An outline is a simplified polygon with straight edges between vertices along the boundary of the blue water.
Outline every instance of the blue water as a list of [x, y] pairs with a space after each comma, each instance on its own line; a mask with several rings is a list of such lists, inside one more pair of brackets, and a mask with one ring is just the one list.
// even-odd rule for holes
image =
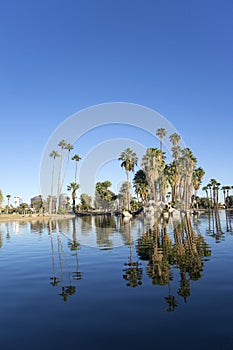
[[[195, 233], [188, 241], [184, 231], [184, 244], [179, 246], [183, 254], [177, 255], [175, 234], [171, 224], [157, 227], [157, 239], [153, 230], [149, 231], [140, 218], [124, 224], [120, 219], [107, 220], [86, 218], [46, 223], [48, 222], [0, 222], [0, 339], [1, 349], [63, 349], [71, 347], [75, 349], [143, 349], [150, 348], [161, 349], [233, 349], [233, 213], [222, 211], [218, 215], [205, 213], [190, 220]], [[187, 288], [180, 292], [181, 282], [183, 276]], [[162, 236], [166, 238], [162, 246]], [[142, 245], [146, 236], [146, 243]], [[166, 226], [165, 237], [163, 233]]]

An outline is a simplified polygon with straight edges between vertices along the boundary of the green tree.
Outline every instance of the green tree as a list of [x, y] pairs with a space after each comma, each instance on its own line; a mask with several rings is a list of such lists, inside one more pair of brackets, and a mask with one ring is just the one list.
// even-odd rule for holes
[[180, 159], [179, 160], [179, 173], [181, 174], [179, 186], [182, 192], [181, 196], [180, 196], [183, 203], [185, 209], [189, 209], [191, 197], [193, 193], [193, 175], [197, 160], [194, 156], [192, 152], [189, 148], [186, 148], [182, 150]]
[[0, 207], [2, 204], [4, 199], [1, 189], [0, 190]]
[[[129, 172], [134, 172], [135, 165], [137, 165], [138, 158], [136, 154], [132, 149], [128, 148], [127, 149], [123, 151], [118, 159], [120, 162], [121, 160], [121, 167], [123, 167], [125, 169], [127, 181], [130, 185], [129, 176]], [[130, 210], [130, 189], [128, 189], [127, 194], [127, 209]]]
[[99, 182], [96, 184], [95, 199], [95, 207], [99, 209], [99, 208], [104, 209], [112, 209], [114, 205], [114, 201], [118, 198], [117, 197], [109, 188], [113, 184], [109, 181], [107, 180], [103, 182]]
[[79, 188], [79, 184], [78, 184], [75, 182], [71, 182], [67, 187], [68, 192], [69, 191], [72, 191], [72, 209], [74, 213], [75, 211], [75, 207], [76, 203], [75, 205], [77, 195], [76, 194], [76, 193]]
[[218, 195], [220, 187], [221, 184], [215, 179], [211, 179], [210, 182], [211, 188], [212, 186], [213, 196], [213, 200], [214, 208], [218, 209]]
[[126, 181], [121, 185], [118, 196], [119, 204], [119, 208], [122, 209], [128, 208], [127, 207], [128, 199], [128, 192], [130, 188], [130, 183]]
[[134, 177], [133, 180], [133, 184], [134, 190], [137, 196], [141, 196], [140, 197], [144, 203], [147, 198], [149, 193], [149, 186], [144, 171], [140, 169], [136, 172]]
[[207, 200], [209, 198], [208, 191], [208, 187], [206, 186], [205, 185], [202, 189], [202, 191], [205, 191], [206, 195]]
[[158, 136], [160, 140], [160, 150], [162, 153], [162, 142], [164, 137], [166, 136], [167, 132], [164, 128], [158, 128], [156, 131], [156, 136]]
[[21, 203], [19, 206], [18, 210], [20, 214], [21, 214], [25, 215], [29, 210], [30, 209], [27, 203]]
[[74, 181], [76, 184], [77, 180], [77, 175], [78, 163], [81, 159], [81, 157], [77, 154], [75, 154], [72, 158], [72, 160], [75, 160], [75, 174]]
[[165, 166], [165, 173], [167, 177], [167, 179], [170, 185], [172, 193], [172, 202], [175, 203], [178, 197], [178, 190], [180, 178], [180, 175], [177, 167], [175, 161], [174, 161]]
[[80, 197], [81, 205], [81, 210], [88, 210], [92, 209], [91, 203], [92, 201], [92, 197], [85, 193], [82, 193]]
[[169, 138], [173, 145], [173, 147], [177, 146], [179, 142], [181, 139], [180, 135], [176, 133], [174, 133], [170, 135]]
[[195, 192], [195, 196], [197, 196], [197, 192], [200, 188], [202, 181], [203, 176], [204, 178], [205, 172], [202, 167], [197, 167], [199, 168], [194, 169], [193, 176], [193, 184]]
[[7, 215], [9, 211], [10, 203], [9, 205], [10, 201], [11, 195], [7, 194], [9, 195], [6, 195], [7, 201]]
[[142, 169], [144, 172], [149, 185], [151, 199], [155, 200], [156, 202], [158, 199], [158, 194], [161, 189], [160, 183], [164, 176], [165, 162], [165, 158], [164, 153], [160, 150], [156, 148], [148, 148], [146, 151], [146, 155], [143, 156], [142, 163]]

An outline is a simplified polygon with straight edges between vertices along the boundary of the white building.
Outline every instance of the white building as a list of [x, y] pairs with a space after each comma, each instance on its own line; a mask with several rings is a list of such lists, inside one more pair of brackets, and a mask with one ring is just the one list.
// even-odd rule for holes
[[23, 204], [23, 199], [21, 197], [17, 196], [15, 196], [14, 199], [14, 208], [20, 207], [19, 206], [22, 202]]

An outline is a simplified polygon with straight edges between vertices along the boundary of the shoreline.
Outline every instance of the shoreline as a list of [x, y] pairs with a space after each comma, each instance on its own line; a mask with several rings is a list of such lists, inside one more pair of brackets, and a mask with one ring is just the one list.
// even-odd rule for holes
[[14, 214], [16, 215], [10, 214], [0, 214], [0, 222], [22, 221], [36, 221], [40, 220], [44, 221], [55, 220], [62, 220], [75, 218], [77, 216], [74, 214], [67, 214], [61, 215], [63, 214], [42, 215], [34, 215], [36, 214], [29, 215], [25, 214], [27, 215]]

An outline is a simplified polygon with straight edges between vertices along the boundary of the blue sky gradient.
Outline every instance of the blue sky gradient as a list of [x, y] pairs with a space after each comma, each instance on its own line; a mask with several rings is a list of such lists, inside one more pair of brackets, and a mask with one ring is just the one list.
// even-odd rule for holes
[[[213, 176], [225, 185], [233, 185], [232, 145], [231, 147], [233, 119], [233, 2], [229, 0], [194, 0], [145, 0], [111, 1], [107, 0], [51, 1], [8, 0], [0, 3], [0, 41], [1, 45], [0, 70], [1, 165], [0, 184], [3, 194], [20, 195], [27, 201], [32, 196], [40, 193], [39, 178], [40, 162], [43, 150], [54, 129], [68, 117], [83, 108], [102, 103], [118, 101], [140, 104], [156, 110], [170, 121], [179, 132], [188, 147], [192, 149], [199, 162], [206, 172], [204, 184]], [[78, 144], [75, 152], [79, 153]]]

